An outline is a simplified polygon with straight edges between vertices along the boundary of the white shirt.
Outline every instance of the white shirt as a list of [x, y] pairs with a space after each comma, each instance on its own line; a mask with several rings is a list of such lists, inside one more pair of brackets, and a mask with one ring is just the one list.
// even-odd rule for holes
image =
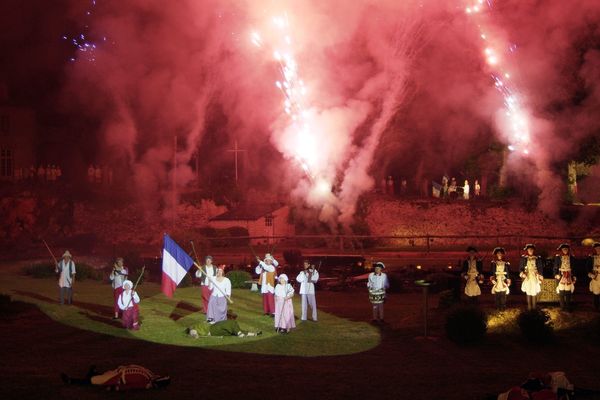
[[71, 260], [67, 263], [62, 259], [58, 264], [58, 269], [60, 274], [58, 283], [59, 287], [68, 287], [66, 288], [72, 287], [72, 278], [70, 274], [75, 275], [76, 271], [75, 267], [75, 263]]
[[[130, 309], [140, 302], [140, 299], [137, 293], [131, 290], [126, 291], [128, 290], [122, 292], [118, 299], [118, 305], [121, 310], [125, 310]], [[131, 300], [132, 296], [132, 292], [133, 294], [133, 300]]]
[[313, 270], [310, 281], [308, 281], [308, 273], [305, 271], [301, 271], [298, 275], [296, 279], [297, 282], [301, 283], [299, 293], [302, 295], [308, 294], [313, 295], [315, 294], [315, 284], [319, 278], [319, 274], [317, 270]]
[[288, 297], [293, 297], [294, 293], [294, 288], [289, 284], [281, 285], [283, 284], [277, 284], [274, 292], [275, 296], [283, 298]]
[[[198, 279], [204, 277], [201, 282], [201, 285], [205, 286], [209, 286], [210, 282], [209, 278], [204, 275], [199, 269], [197, 269], [195, 275]], [[216, 276], [216, 270], [214, 266], [215, 265], [205, 265], [203, 270], [207, 273], [206, 274], [214, 279]]]
[[276, 267], [279, 265], [277, 261], [274, 258], [271, 265], [266, 264], [264, 261], [260, 261], [255, 269], [255, 273], [261, 275], [260, 280], [261, 289], [261, 293], [274, 293], [274, 287], [267, 283], [266, 273], [262, 272], [274, 272]]
[[382, 272], [379, 276], [373, 272], [371, 273], [370, 273], [368, 278], [367, 287], [371, 290], [378, 290], [382, 289], [384, 290], [389, 288], [389, 283], [386, 274]]
[[212, 291], [211, 296], [218, 297], [225, 297], [225, 295], [231, 297], [231, 281], [227, 278], [223, 276], [223, 280], [220, 282], [215, 278], [210, 282], [209, 287]]
[[120, 270], [113, 269], [109, 277], [112, 282], [112, 287], [115, 289], [122, 287], [123, 283], [127, 278], [128, 272], [127, 268], [124, 267]]

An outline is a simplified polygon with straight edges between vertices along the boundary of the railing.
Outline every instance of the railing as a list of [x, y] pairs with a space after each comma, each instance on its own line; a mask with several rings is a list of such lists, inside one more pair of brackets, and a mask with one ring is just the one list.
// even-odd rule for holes
[[559, 244], [565, 242], [570, 243], [573, 248], [580, 247], [583, 237], [528, 235], [517, 234], [513, 235], [440, 235], [426, 234], [424, 235], [391, 235], [387, 236], [371, 235], [306, 235], [284, 236], [241, 236], [219, 237], [205, 237], [193, 238], [197, 242], [203, 243], [208, 249], [215, 248], [258, 247], [266, 250], [277, 248], [279, 252], [284, 249], [305, 248], [334, 250], [343, 253], [347, 252], [382, 251], [418, 251], [422, 252], [451, 251], [463, 251], [467, 246], [472, 245], [486, 251], [500, 245], [510, 251], [520, 251], [526, 243], [535, 243], [539, 253], [547, 252], [552, 254]]

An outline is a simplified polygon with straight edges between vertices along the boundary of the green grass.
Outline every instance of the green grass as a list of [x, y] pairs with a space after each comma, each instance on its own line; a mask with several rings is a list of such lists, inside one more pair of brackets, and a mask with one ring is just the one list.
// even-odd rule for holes
[[[185, 328], [203, 319], [204, 315], [197, 311], [200, 303], [200, 289], [195, 287], [178, 288], [172, 300], [161, 294], [159, 284], [145, 283], [137, 289], [142, 299], [140, 306], [141, 329], [136, 332], [124, 330], [118, 321], [112, 321], [112, 288], [108, 284], [91, 281], [76, 282], [74, 292], [74, 306], [57, 305], [58, 289], [56, 279], [35, 279], [5, 271], [0, 271], [0, 292], [11, 295], [14, 300], [19, 300], [37, 305], [40, 310], [56, 321], [77, 328], [114, 336], [180, 346], [201, 347], [227, 351], [308, 357], [350, 354], [366, 351], [380, 344], [379, 330], [364, 322], [354, 322], [319, 311], [319, 323], [296, 321], [297, 328], [287, 335], [274, 333], [273, 318], [262, 315], [262, 300], [259, 294], [243, 289], [234, 289], [232, 297], [235, 303], [228, 308], [235, 314], [242, 329], [252, 331], [262, 330], [263, 336], [243, 338], [232, 337], [193, 339], [184, 334]], [[298, 317], [300, 309], [300, 299], [297, 294], [294, 299], [294, 307]]]

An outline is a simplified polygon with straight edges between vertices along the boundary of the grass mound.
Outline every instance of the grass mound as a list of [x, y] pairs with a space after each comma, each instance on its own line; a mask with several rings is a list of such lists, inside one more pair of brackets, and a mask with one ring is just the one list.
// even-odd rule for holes
[[[232, 297], [235, 303], [229, 306], [231, 313], [236, 315], [242, 330], [263, 331], [263, 336], [242, 338], [233, 337], [192, 339], [185, 334], [185, 329], [205, 317], [201, 312], [200, 288], [196, 287], [178, 288], [173, 299], [166, 298], [160, 291], [160, 284], [145, 282], [139, 286], [138, 291], [142, 299], [140, 306], [141, 329], [135, 332], [124, 330], [118, 321], [112, 320], [112, 289], [108, 284], [90, 280], [76, 281], [74, 289], [74, 303], [71, 307], [58, 305], [58, 288], [53, 280], [46, 279], [42, 280], [22, 276], [18, 278], [6, 271], [0, 271], [0, 291], [10, 294], [12, 298], [34, 304], [41, 310], [56, 321], [78, 328], [114, 336], [172, 345], [209, 348], [227, 351], [294, 356], [323, 356], [349, 354], [367, 351], [380, 343], [380, 331], [366, 323], [347, 320], [321, 311], [318, 323], [297, 321], [297, 327], [291, 334], [281, 335], [274, 332], [273, 318], [262, 315], [262, 301], [260, 294], [244, 289], [234, 289]], [[294, 299], [294, 306], [297, 316], [300, 310], [300, 299], [297, 295]]]

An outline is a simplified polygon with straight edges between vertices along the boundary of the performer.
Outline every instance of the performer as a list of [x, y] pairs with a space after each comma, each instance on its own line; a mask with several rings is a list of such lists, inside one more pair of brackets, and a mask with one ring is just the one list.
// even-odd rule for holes
[[560, 253], [555, 255], [554, 262], [554, 266], [553, 270], [555, 278], [558, 282], [556, 290], [559, 295], [560, 304], [563, 311], [571, 311], [571, 302], [572, 294], [575, 289], [576, 276], [574, 278], [572, 269], [575, 264], [575, 258], [571, 255], [570, 246], [566, 243], [562, 243], [557, 249]]
[[384, 323], [384, 312], [385, 292], [389, 287], [389, 282], [387, 276], [383, 271], [385, 269], [385, 265], [381, 262], [376, 262], [374, 265], [374, 272], [371, 272], [368, 277], [367, 286], [369, 291], [369, 295], [373, 311], [373, 316], [372, 323]]
[[249, 337], [262, 335], [262, 331], [254, 332], [243, 331], [236, 320], [225, 320], [212, 324], [202, 321], [186, 329], [186, 333], [194, 338], [213, 336], [211, 337], [222, 337], [226, 336]]
[[201, 289], [202, 305], [203, 313], [206, 314], [208, 309], [208, 305], [209, 299], [211, 295], [210, 280], [216, 278], [216, 269], [213, 264], [213, 257], [209, 255], [205, 257], [205, 266], [201, 269], [197, 269], [195, 274], [196, 278], [201, 278]]
[[140, 299], [138, 294], [133, 289], [133, 283], [129, 280], [125, 280], [123, 283], [123, 290], [118, 299], [118, 305], [122, 313], [122, 321], [123, 327], [127, 329], [138, 330], [140, 326], [139, 321], [139, 306]]
[[264, 261], [257, 257], [259, 263], [255, 269], [256, 274], [260, 275], [259, 280], [261, 287], [261, 291], [263, 299], [263, 306], [264, 314], [267, 315], [274, 316], [275, 310], [274, 298], [275, 276], [275, 269], [279, 264], [270, 253], [266, 253]]
[[75, 279], [76, 269], [75, 264], [72, 260], [72, 255], [67, 249], [62, 256], [62, 260], [58, 262], [55, 268], [55, 272], [59, 275], [58, 285], [60, 289], [60, 294], [59, 298], [61, 306], [63, 303], [72, 304], [73, 286]]
[[522, 280], [521, 290], [526, 293], [527, 299], [528, 310], [536, 309], [537, 304], [537, 296], [541, 291], [541, 283], [543, 280], [543, 263], [541, 257], [534, 254], [536, 249], [534, 244], [527, 244], [524, 248], [525, 254], [521, 256], [519, 269]]
[[463, 196], [465, 200], [469, 200], [470, 188], [470, 186], [468, 180], [466, 180], [464, 181], [463, 192]]
[[106, 387], [107, 390], [118, 391], [133, 389], [147, 389], [164, 387], [169, 385], [171, 378], [168, 376], [161, 376], [156, 374], [150, 370], [141, 366], [132, 364], [117, 367], [116, 369], [107, 371], [103, 373], [97, 372], [96, 367], [92, 366], [85, 378], [70, 378], [66, 373], [61, 373], [61, 378], [65, 384], [82, 386], [95, 385]]
[[591, 280], [589, 286], [589, 290], [592, 292], [594, 300], [593, 301], [594, 307], [596, 311], [600, 311], [600, 242], [596, 242], [593, 244], [594, 254], [590, 255], [588, 263], [588, 270], [590, 271], [588, 275]]
[[207, 310], [207, 322], [212, 323], [227, 320], [227, 315], [228, 305], [226, 296], [231, 297], [231, 282], [224, 274], [225, 265], [220, 265], [217, 269], [217, 275], [210, 283], [211, 295], [209, 299]]
[[479, 285], [483, 283], [483, 264], [482, 260], [477, 258], [477, 249], [472, 246], [467, 247], [468, 258], [463, 262], [462, 275], [466, 282], [464, 293], [473, 303], [477, 303], [478, 299], [481, 294], [481, 290]]
[[277, 332], [285, 334], [289, 333], [291, 329], [296, 327], [295, 322], [293, 304], [292, 299], [294, 295], [294, 287], [288, 283], [288, 278], [286, 274], [281, 274], [278, 278], [278, 283], [274, 290], [275, 310], [275, 316], [274, 318], [275, 328]]
[[511, 283], [510, 274], [510, 263], [504, 260], [505, 253], [505, 249], [501, 247], [496, 247], [493, 251], [493, 255], [495, 259], [491, 261], [491, 275], [490, 279], [493, 285], [492, 288], [491, 293], [495, 295], [495, 300], [496, 308], [500, 311], [506, 311], [506, 304], [507, 296], [510, 292], [509, 288]]
[[310, 264], [310, 260], [306, 259], [303, 264], [303, 270], [297, 275], [296, 281], [300, 283], [300, 288], [299, 292], [301, 296], [301, 306], [302, 304], [301, 318], [302, 322], [307, 320], [307, 310], [309, 304], [312, 312], [312, 319], [315, 323], [317, 320], [317, 310], [315, 292], [315, 285], [319, 278], [319, 272]]
[[127, 280], [128, 274], [127, 268], [123, 265], [124, 261], [122, 257], [117, 258], [112, 271], [109, 277], [112, 285], [114, 298], [114, 315], [113, 319], [118, 319], [120, 311], [118, 304], [119, 297], [123, 291], [123, 282]]

